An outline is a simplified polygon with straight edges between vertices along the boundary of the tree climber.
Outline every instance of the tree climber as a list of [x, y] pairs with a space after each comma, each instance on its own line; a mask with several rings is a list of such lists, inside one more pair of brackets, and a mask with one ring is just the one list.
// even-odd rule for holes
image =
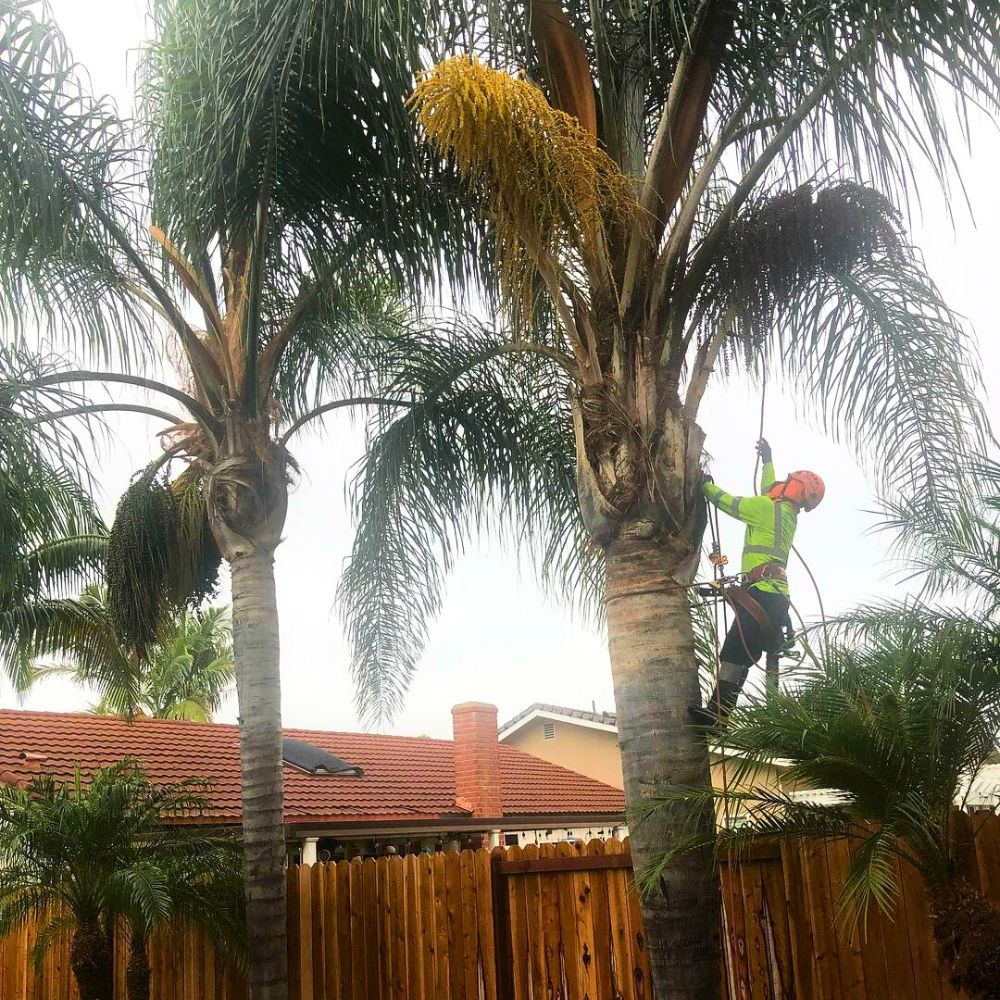
[[704, 497], [722, 511], [747, 524], [741, 563], [742, 586], [727, 589], [726, 596], [734, 608], [734, 619], [721, 650], [718, 682], [707, 706], [689, 705], [689, 715], [700, 725], [711, 726], [725, 720], [737, 701], [750, 669], [765, 650], [775, 652], [784, 644], [785, 629], [789, 627], [789, 593], [786, 570], [800, 510], [811, 511], [823, 500], [825, 489], [822, 479], [811, 471], [796, 471], [780, 482], [776, 481], [770, 445], [763, 437], [757, 444], [757, 451], [763, 461], [759, 496], [735, 497], [724, 491], [706, 473], [703, 485]]

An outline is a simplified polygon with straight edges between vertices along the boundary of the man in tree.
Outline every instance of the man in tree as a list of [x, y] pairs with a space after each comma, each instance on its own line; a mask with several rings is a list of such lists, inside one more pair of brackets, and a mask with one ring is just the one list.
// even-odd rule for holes
[[703, 487], [704, 496], [720, 510], [747, 524], [741, 562], [743, 585], [728, 592], [734, 608], [734, 619], [721, 650], [717, 684], [707, 707], [693, 705], [688, 708], [692, 719], [702, 725], [713, 725], [726, 718], [736, 703], [751, 666], [757, 662], [764, 651], [775, 652], [780, 648], [789, 618], [789, 592], [785, 567], [793, 544], [799, 510], [811, 511], [822, 501], [825, 489], [822, 479], [811, 471], [796, 471], [779, 483], [776, 478], [770, 444], [762, 437], [756, 448], [763, 462], [759, 496], [738, 497], [723, 491], [707, 474]]

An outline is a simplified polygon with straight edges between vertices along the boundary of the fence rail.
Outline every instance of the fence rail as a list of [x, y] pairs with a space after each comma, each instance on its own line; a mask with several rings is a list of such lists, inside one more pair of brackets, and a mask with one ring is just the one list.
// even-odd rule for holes
[[[653, 1000], [639, 903], [633, 888], [628, 841], [578, 843], [321, 864], [288, 869], [290, 997], [298, 1000]], [[740, 861], [722, 865], [724, 973], [731, 1000], [961, 1000], [938, 963], [922, 883], [915, 870], [901, 867], [901, 902], [892, 920], [873, 910], [864, 940], [849, 940], [838, 930], [834, 902], [851, 857], [852, 844], [840, 841], [768, 844]], [[245, 1000], [246, 986], [239, 974], [219, 959], [199, 930], [184, 928], [157, 934], [151, 944], [151, 1000]], [[36, 970], [28, 960], [35, 934], [29, 927], [0, 942], [0, 1000], [78, 1000], [69, 965], [69, 942], [60, 942]], [[1000, 905], [1000, 818], [956, 816], [969, 847], [965, 876]], [[125, 945], [116, 943], [117, 1000], [125, 1000]]]

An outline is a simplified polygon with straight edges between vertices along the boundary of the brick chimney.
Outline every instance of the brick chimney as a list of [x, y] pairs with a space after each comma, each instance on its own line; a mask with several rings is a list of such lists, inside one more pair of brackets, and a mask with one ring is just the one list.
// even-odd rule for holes
[[471, 702], [458, 705], [452, 708], [453, 722], [456, 801], [459, 806], [470, 810], [474, 817], [499, 818], [502, 814], [500, 791], [499, 746], [497, 737], [498, 715], [496, 705]]

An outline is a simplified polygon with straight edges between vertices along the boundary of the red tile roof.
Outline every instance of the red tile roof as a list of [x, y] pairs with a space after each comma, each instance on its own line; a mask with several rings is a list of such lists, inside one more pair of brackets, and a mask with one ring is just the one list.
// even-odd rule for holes
[[[11, 784], [40, 772], [71, 779], [78, 764], [84, 773], [130, 756], [137, 760], [152, 780], [165, 783], [190, 777], [209, 781], [214, 819], [235, 822], [241, 814], [238, 727], [231, 725], [140, 718], [130, 725], [120, 718], [90, 715], [0, 710], [0, 781]], [[406, 822], [469, 815], [455, 800], [453, 741], [369, 734], [285, 729], [285, 736], [306, 740], [365, 770], [362, 777], [311, 775], [284, 766], [286, 823]], [[617, 815], [625, 811], [622, 791], [507, 746], [500, 745], [501, 795], [504, 816]]]

